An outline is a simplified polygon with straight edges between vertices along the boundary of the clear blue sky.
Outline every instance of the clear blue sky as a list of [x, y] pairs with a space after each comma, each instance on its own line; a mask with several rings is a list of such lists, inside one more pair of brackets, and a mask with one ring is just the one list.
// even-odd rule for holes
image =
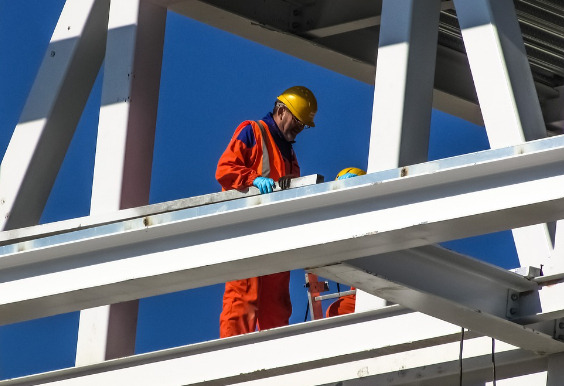
[[[352, 166], [366, 168], [372, 107], [373, 87], [175, 14], [168, 14], [151, 191], [152, 203], [209, 193], [221, 190], [214, 177], [216, 163], [238, 122], [247, 119], [259, 119], [271, 110], [274, 99], [281, 91], [293, 85], [305, 85], [315, 92], [319, 106], [315, 129], [306, 130], [299, 136], [295, 147], [304, 175], [318, 173], [330, 181], [342, 168]], [[4, 154], [65, 0], [0, 0], [0, 155]], [[210, 287], [165, 295], [141, 300], [136, 351], [140, 353], [217, 338], [223, 286], [219, 284]], [[0, 379], [73, 366], [79, 314], [75, 312], [37, 320], [0, 327]], [[89, 209], [101, 83], [99, 76], [41, 220], [47, 222], [88, 215]], [[484, 129], [440, 112], [433, 111], [429, 159], [437, 159], [489, 148]], [[448, 247], [508, 268], [518, 266], [510, 231], [497, 234], [446, 243]], [[303, 271], [292, 272], [292, 295], [294, 310], [290, 323], [303, 322], [307, 304]]]

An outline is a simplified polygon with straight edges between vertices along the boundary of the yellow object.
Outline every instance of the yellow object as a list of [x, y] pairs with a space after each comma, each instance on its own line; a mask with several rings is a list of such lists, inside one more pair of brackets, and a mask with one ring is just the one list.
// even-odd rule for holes
[[363, 175], [367, 174], [366, 173], [364, 170], [354, 167], [350, 167], [342, 170], [338, 173], [335, 179], [336, 180], [340, 179], [338, 178], [340, 177], [347, 173], [350, 173], [358, 176]]
[[277, 99], [284, 104], [297, 119], [305, 125], [313, 127], [315, 126], [314, 121], [314, 117], [317, 111], [317, 101], [312, 91], [303, 86], [294, 86], [284, 91]]

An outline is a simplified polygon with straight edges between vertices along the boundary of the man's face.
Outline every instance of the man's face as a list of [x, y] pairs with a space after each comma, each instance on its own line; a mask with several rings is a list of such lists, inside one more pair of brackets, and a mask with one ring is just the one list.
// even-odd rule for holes
[[304, 125], [296, 118], [292, 114], [287, 108], [284, 108], [282, 113], [281, 120], [278, 126], [286, 140], [290, 142], [294, 141], [298, 134], [304, 129]]

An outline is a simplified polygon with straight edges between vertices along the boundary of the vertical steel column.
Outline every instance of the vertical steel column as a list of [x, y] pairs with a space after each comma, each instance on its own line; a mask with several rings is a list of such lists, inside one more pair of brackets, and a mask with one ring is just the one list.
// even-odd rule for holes
[[383, 2], [376, 72], [368, 168], [372, 172], [427, 161], [437, 43], [441, 0], [386, 0]]
[[[486, 129], [491, 149], [515, 145], [527, 141], [546, 137], [546, 131], [539, 102], [512, 0], [454, 0], [455, 5]], [[521, 266], [537, 266], [545, 264], [552, 251], [552, 245], [546, 225], [542, 224], [512, 230]]]
[[512, 0], [454, 0], [455, 5], [473, 77], [491, 148], [505, 147], [536, 139], [545, 138], [546, 132], [539, 102]]
[[[368, 166], [368, 173], [427, 161], [436, 55], [438, 39], [438, 26], [441, 7], [441, 0], [384, 0], [382, 8], [379, 43], [376, 72]], [[384, 301], [362, 291], [357, 291], [356, 310], [364, 310], [385, 305]]]
[[551, 256], [549, 269], [542, 269], [548, 274], [555, 273], [564, 271], [564, 220], [560, 220], [555, 223], [554, 247]]
[[109, 0], [67, 0], [60, 16], [49, 45], [1, 165], [0, 186], [0, 229], [5, 230], [18, 228], [37, 224], [40, 218], [81, 116], [102, 63], [105, 49]]
[[[100, 117], [91, 206], [91, 215], [148, 204], [158, 100], [167, 9], [143, 0], [112, 0], [108, 28], [108, 36]], [[135, 346], [138, 300], [81, 311], [76, 359], [77, 366], [133, 354]]]
[[[496, 386], [523, 386], [527, 385], [530, 386], [532, 385], [537, 386], [546, 385], [547, 372], [540, 372], [538, 373], [533, 373], [519, 376], [515, 377], [500, 379], [496, 380]], [[494, 382], [492, 381], [490, 382], [486, 382], [483, 386], [494, 386]]]
[[546, 386], [558, 386], [562, 385], [564, 378], [564, 354], [554, 354], [549, 357], [547, 374], [546, 381]]
[[[549, 264], [550, 266], [543, 270], [548, 274], [564, 271], [564, 220], [560, 220], [555, 223], [554, 245]], [[560, 94], [560, 97], [554, 100], [546, 101], [543, 107], [546, 118], [550, 119], [553, 123], [556, 121], [560, 127], [561, 132], [564, 132], [564, 86], [556, 88]]]

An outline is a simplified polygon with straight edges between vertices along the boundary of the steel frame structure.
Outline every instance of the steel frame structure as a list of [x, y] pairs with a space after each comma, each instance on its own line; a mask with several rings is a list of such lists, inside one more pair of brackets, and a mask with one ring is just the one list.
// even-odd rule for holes
[[[460, 328], [468, 330], [464, 376], [466, 385], [484, 385], [491, 381], [491, 338], [500, 341], [496, 349], [498, 377], [509, 385], [530, 379], [552, 386], [563, 383], [564, 309], [560, 301], [564, 285], [560, 221], [564, 216], [564, 138], [546, 138], [546, 129], [558, 128], [564, 110], [559, 87], [542, 86], [532, 72], [518, 20], [524, 1], [498, 0], [386, 0], [379, 2], [355, 1], [346, 11], [328, 2], [268, 1], [268, 10], [255, 3], [235, 9], [221, 0], [67, 0], [41, 67], [2, 164], [0, 183], [2, 231], [0, 235], [0, 323], [10, 323], [82, 309], [75, 368], [4, 381], [0, 384], [95, 384], [133, 381], [137, 384], [342, 384], [447, 385], [458, 379]], [[266, 194], [231, 192], [147, 206], [163, 43], [167, 9], [195, 18], [375, 84], [368, 176], [315, 185], [316, 175], [296, 182], [295, 189]], [[369, 309], [372, 294], [401, 305], [141, 355], [132, 355], [138, 298], [299, 267], [359, 288], [359, 309]], [[104, 62], [104, 82], [90, 216], [58, 224], [36, 225], [92, 86]], [[431, 162], [425, 162], [432, 105], [485, 124], [492, 150]], [[522, 267], [533, 266], [526, 274], [513, 273], [439, 247], [434, 243], [512, 228]], [[470, 101], [458, 87], [469, 82], [460, 71], [439, 76], [449, 56], [460, 57], [436, 43], [445, 10], [456, 12], [478, 101]], [[376, 68], [315, 43], [319, 39], [377, 26], [379, 42]], [[297, 15], [292, 6], [308, 12], [333, 10], [309, 29], [290, 31], [268, 22], [273, 11], [287, 13], [289, 26]], [[447, 92], [439, 84], [454, 76], [462, 81]], [[556, 222], [554, 246], [546, 222]], [[273, 350], [279, 353], [273, 361], [261, 353]], [[226, 258], [221, 250], [239, 251]], [[378, 331], [397, 331], [371, 338]], [[44, 96], [45, 85], [56, 92]], [[305, 345], [318, 350], [300, 350]]]

